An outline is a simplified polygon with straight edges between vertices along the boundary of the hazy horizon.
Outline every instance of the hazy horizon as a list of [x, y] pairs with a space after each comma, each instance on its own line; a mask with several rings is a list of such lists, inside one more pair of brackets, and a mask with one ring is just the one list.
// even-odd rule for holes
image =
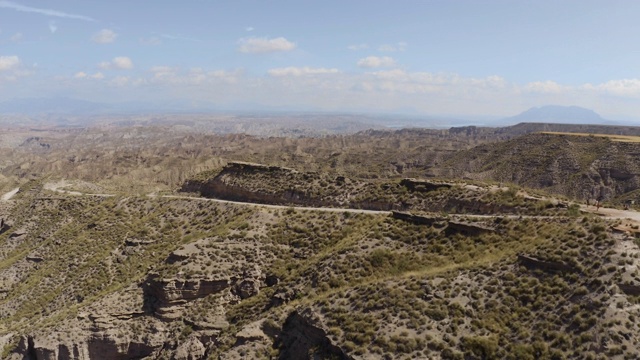
[[226, 3], [156, 1], [152, 3], [51, 1], [0, 1], [0, 102], [18, 98], [43, 98], [64, 97], [103, 103], [133, 102], [162, 105], [173, 102], [185, 108], [258, 111], [281, 109], [296, 111], [401, 114], [414, 116], [493, 117], [510, 117], [533, 107], [553, 104], [593, 109], [607, 119], [630, 121], [640, 118], [640, 79], [637, 71], [640, 55], [633, 40], [640, 32], [634, 24], [640, 3], [591, 1], [479, 2], [469, 0], [452, 2], [418, 1], [351, 3], [333, 1], [317, 3], [243, 1]]

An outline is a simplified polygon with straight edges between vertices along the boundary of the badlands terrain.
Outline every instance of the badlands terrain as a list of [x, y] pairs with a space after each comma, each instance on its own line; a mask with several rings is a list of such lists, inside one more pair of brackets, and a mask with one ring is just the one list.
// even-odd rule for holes
[[470, 127], [390, 130], [343, 118], [327, 121], [329, 127], [305, 126], [301, 119], [248, 121], [212, 120], [182, 116], [175, 124], [169, 117], [113, 119], [67, 125], [18, 122], [0, 128], [0, 358], [11, 359], [635, 359], [640, 356], [640, 248], [640, 145], [638, 128], [585, 125], [522, 124], [501, 128]]

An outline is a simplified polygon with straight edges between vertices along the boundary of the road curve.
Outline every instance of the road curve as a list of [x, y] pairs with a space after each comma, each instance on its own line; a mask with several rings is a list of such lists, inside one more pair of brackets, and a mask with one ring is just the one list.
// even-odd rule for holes
[[194, 200], [199, 201], [206, 201], [229, 204], [260, 207], [274, 209], [289, 209], [302, 210], [315, 211], [338, 212], [358, 213], [367, 214], [377, 214], [390, 215], [391, 211], [366, 210], [362, 209], [339, 208], [317, 207], [304, 207], [280, 205], [276, 205], [256, 203], [232, 201], [212, 198], [206, 198], [186, 196], [169, 195], [165, 195], [161, 198]]

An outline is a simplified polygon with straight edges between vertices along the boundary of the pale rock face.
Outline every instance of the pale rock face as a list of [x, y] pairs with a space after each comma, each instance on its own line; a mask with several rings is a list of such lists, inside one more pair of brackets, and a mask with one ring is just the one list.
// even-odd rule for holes
[[240, 344], [256, 341], [268, 342], [269, 338], [262, 329], [263, 324], [264, 320], [260, 320], [255, 322], [254, 322], [247, 325], [239, 332], [236, 335], [237, 342]]
[[177, 360], [196, 360], [203, 359], [206, 352], [206, 348], [198, 338], [194, 336], [191, 336], [184, 342], [179, 345], [175, 352], [174, 359]]

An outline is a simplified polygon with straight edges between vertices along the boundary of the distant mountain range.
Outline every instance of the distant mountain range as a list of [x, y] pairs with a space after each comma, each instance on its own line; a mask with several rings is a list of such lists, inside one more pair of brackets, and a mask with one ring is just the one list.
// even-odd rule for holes
[[[63, 97], [58, 98], [34, 98], [16, 99], [0, 102], [0, 115], [25, 115], [29, 116], [46, 115], [91, 115], [149, 113], [191, 113], [226, 112], [209, 104], [195, 104], [180, 100], [171, 101], [160, 104], [140, 102], [109, 103], [95, 102]], [[589, 125], [598, 124], [606, 125], [625, 124], [624, 122], [607, 120], [592, 110], [576, 106], [565, 106], [549, 105], [532, 108], [517, 115], [500, 119], [492, 119], [485, 117], [458, 119], [454, 117], [419, 115], [397, 115], [386, 113], [380, 113], [380, 120], [368, 119], [375, 125], [385, 124], [391, 127], [416, 127], [445, 128], [453, 126], [475, 125], [480, 126], [500, 127], [523, 123], [583, 124]], [[225, 111], [232, 113], [252, 112], [256, 114], [263, 113], [277, 113], [285, 110], [280, 108], [272, 108], [255, 104], [242, 106], [234, 106]], [[297, 109], [295, 113], [302, 114], [306, 112], [302, 109]], [[367, 113], [365, 117], [371, 117], [373, 113]], [[312, 112], [323, 112], [316, 109]]]

